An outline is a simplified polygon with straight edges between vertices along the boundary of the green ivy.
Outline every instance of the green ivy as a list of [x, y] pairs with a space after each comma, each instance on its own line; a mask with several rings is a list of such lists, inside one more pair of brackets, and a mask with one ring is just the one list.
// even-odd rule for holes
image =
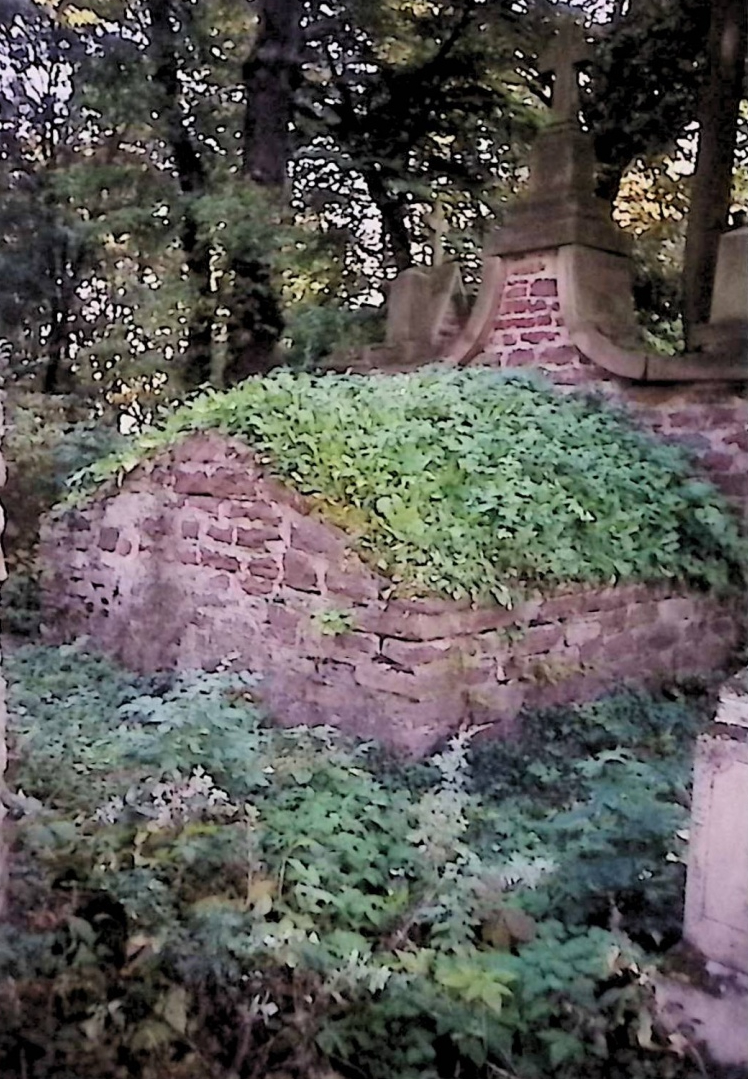
[[[487, 1074], [522, 1079], [689, 1078], [698, 1074], [652, 1033], [650, 958], [634, 940], [647, 902], [658, 915], [640, 881], [679, 885], [675, 830], [683, 823], [689, 770], [688, 749], [699, 714], [687, 703], [623, 696], [593, 706], [527, 717], [528, 746], [471, 746], [463, 733], [423, 765], [390, 764], [368, 744], [348, 744], [329, 728], [274, 730], [257, 714], [251, 678], [238, 674], [131, 676], [74, 648], [24, 648], [9, 658], [16, 854], [9, 923], [0, 936], [0, 1074], [40, 1079], [137, 1075], [142, 1079], [194, 1079], [333, 1075], [351, 1079], [476, 1079]], [[624, 903], [632, 888], [641, 899], [634, 919]], [[535, 759], [534, 745], [543, 730], [549, 749]]]
[[246, 439], [275, 472], [316, 502], [321, 512], [353, 533], [361, 554], [404, 589], [493, 598], [506, 605], [523, 586], [573, 581], [602, 583], [625, 579], [678, 578], [703, 585], [724, 587], [742, 572], [746, 550], [735, 521], [712, 485], [692, 479], [681, 453], [641, 435], [616, 414], [589, 401], [562, 396], [540, 382], [484, 370], [451, 372], [431, 368], [415, 374], [378, 377], [293, 374], [286, 372], [248, 380], [227, 393], [206, 392], [171, 415], [162, 428], [143, 434], [126, 455], [107, 458], [77, 477], [81, 489], [133, 468], [143, 457], [177, 441], [190, 431], [211, 428]]

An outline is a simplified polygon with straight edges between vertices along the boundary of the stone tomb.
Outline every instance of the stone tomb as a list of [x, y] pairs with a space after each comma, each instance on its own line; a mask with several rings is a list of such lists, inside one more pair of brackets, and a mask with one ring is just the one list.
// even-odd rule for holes
[[88, 634], [93, 646], [138, 670], [213, 668], [229, 657], [262, 677], [258, 692], [277, 721], [288, 724], [332, 724], [359, 736], [376, 738], [406, 752], [423, 753], [460, 727], [486, 723], [500, 736], [512, 734], [522, 705], [541, 706], [592, 698], [626, 680], [653, 685], [682, 674], [710, 673], [728, 664], [739, 640], [741, 617], [735, 609], [704, 593], [678, 594], [664, 587], [573, 588], [524, 602], [513, 610], [438, 599], [396, 599], [390, 582], [367, 567], [353, 551], [350, 536], [312, 516], [310, 504], [264, 472], [245, 443], [211, 434], [195, 435], [100, 492], [83, 508], [56, 512], [43, 526], [41, 557], [45, 567], [43, 614], [47, 640], [57, 642]]

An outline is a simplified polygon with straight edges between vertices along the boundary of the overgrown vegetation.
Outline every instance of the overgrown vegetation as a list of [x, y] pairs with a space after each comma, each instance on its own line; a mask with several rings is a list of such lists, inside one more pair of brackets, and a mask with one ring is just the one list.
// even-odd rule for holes
[[20, 789], [13, 919], [0, 936], [0, 1073], [5, 1077], [193, 1077], [340, 1076], [352, 1079], [451, 1077], [690, 1077], [686, 1043], [663, 1040], [652, 1026], [649, 946], [669, 942], [680, 901], [682, 840], [691, 742], [699, 720], [693, 705], [626, 695], [591, 706], [530, 717], [526, 748], [489, 745], [471, 750], [464, 735], [424, 765], [387, 762], [372, 746], [343, 744], [329, 729], [277, 731], [262, 724], [243, 675], [160, 676], [139, 680], [70, 648], [25, 648], [9, 660], [13, 722], [13, 778]]
[[6, 414], [7, 424], [3, 447], [8, 467], [7, 481], [2, 492], [7, 523], [3, 543], [10, 579], [3, 583], [1, 602], [4, 631], [21, 636], [31, 636], [39, 629], [39, 600], [37, 554], [40, 519], [65, 493], [68, 477], [114, 449], [121, 441], [110, 417], [108, 423], [93, 404], [84, 398], [47, 396], [40, 394], [12, 392], [8, 397]]
[[227, 393], [207, 392], [172, 414], [161, 428], [144, 433], [126, 454], [109, 457], [78, 476], [83, 489], [134, 467], [143, 457], [177, 441], [190, 431], [212, 428], [245, 438], [280, 476], [316, 501], [321, 511], [356, 535], [360, 551], [398, 584], [453, 595], [490, 596], [507, 605], [519, 585], [568, 581], [677, 578], [721, 588], [741, 574], [745, 549], [734, 520], [712, 485], [693, 479], [680, 452], [639, 434], [620, 416], [590, 401], [561, 396], [539, 381], [485, 370], [447, 372], [434, 368], [412, 374], [381, 377], [280, 373], [250, 380]]

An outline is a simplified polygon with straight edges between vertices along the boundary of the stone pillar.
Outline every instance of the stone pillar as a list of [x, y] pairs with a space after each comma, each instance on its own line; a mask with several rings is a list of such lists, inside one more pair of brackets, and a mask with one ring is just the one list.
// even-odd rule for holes
[[710, 960], [744, 974], [748, 974], [748, 682], [742, 684], [739, 677], [723, 693], [716, 719], [709, 732], [699, 739], [696, 756], [690, 846], [686, 894], [684, 937]]

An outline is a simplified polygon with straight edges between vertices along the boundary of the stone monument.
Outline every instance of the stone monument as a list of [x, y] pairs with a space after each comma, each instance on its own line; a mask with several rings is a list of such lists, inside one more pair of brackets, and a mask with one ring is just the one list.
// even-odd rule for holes
[[333, 357], [330, 366], [337, 369], [378, 369], [401, 370], [412, 368], [441, 357], [467, 317], [468, 304], [459, 264], [446, 260], [443, 240], [449, 228], [442, 204], [437, 201], [433, 212], [424, 219], [431, 232], [431, 263], [427, 266], [414, 266], [403, 271], [390, 283], [388, 292], [385, 343], [367, 348], [360, 359], [344, 354]]
[[694, 338], [697, 345], [708, 351], [732, 352], [745, 359], [748, 355], [748, 226], [745, 213], [738, 213], [733, 227], [722, 233], [719, 245], [709, 322], [694, 329]]
[[581, 128], [579, 119], [581, 108], [579, 78], [580, 70], [591, 61], [593, 53], [583, 28], [577, 22], [565, 22], [538, 62], [539, 73], [552, 83], [551, 115], [549, 123], [537, 135], [531, 157], [528, 193], [507, 214], [504, 224], [496, 231], [486, 251], [490, 255], [507, 256], [572, 244], [579, 244], [618, 254], [626, 254], [629, 248], [627, 237], [612, 223], [609, 204], [595, 196], [595, 162], [592, 136]]
[[733, 681], [723, 693], [717, 715], [711, 729], [699, 739], [696, 757], [684, 928], [684, 937], [709, 959], [748, 975], [748, 676], [744, 674]]
[[717, 1062], [731, 1066], [748, 1066], [748, 671], [743, 672], [724, 687], [714, 724], [699, 739], [696, 755], [685, 907], [684, 940], [703, 955], [702, 977], [697, 981], [675, 977], [659, 977], [655, 984], [661, 1022], [666, 1030], [679, 1033], [692, 1043], [704, 1044]]

